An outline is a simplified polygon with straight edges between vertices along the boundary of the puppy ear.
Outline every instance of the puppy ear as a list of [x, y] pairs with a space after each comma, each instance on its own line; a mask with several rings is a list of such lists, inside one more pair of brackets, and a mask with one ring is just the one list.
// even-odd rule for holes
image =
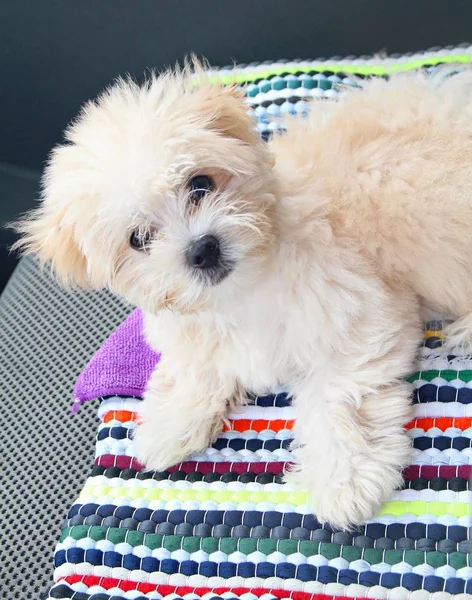
[[213, 88], [214, 95], [209, 101], [212, 114], [212, 126], [224, 136], [233, 138], [249, 144], [261, 143], [261, 141], [254, 122], [249, 113], [249, 108], [244, 99], [244, 92], [235, 84], [224, 86], [218, 83]]
[[34, 255], [42, 265], [48, 263], [54, 276], [65, 286], [80, 287], [91, 287], [87, 274], [87, 261], [77, 241], [76, 229], [78, 214], [73, 209], [83, 198], [77, 199], [77, 192], [80, 188], [80, 182], [74, 180], [72, 167], [76, 165], [76, 152], [74, 146], [60, 146], [54, 150], [43, 177], [43, 197], [39, 207], [26, 214], [19, 222], [11, 225], [22, 237], [13, 245], [12, 250], [19, 250], [22, 255]]
[[260, 143], [260, 137], [255, 126], [255, 122], [250, 115], [248, 106], [245, 100], [244, 90], [234, 81], [225, 85], [217, 72], [210, 73], [207, 61], [199, 61], [195, 56], [191, 56], [184, 69], [188, 90], [195, 92], [197, 103], [201, 117], [207, 122], [210, 128], [217, 131], [226, 137], [230, 137], [249, 144]]
[[89, 287], [89, 282], [87, 277], [86, 260], [74, 238], [74, 230], [72, 225], [63, 223], [67, 208], [60, 210], [52, 210], [45, 202], [38, 208], [28, 213], [17, 223], [12, 226], [21, 234], [20, 239], [13, 245], [12, 250], [19, 250], [22, 255], [34, 255], [43, 267], [47, 262], [55, 278], [67, 287]]

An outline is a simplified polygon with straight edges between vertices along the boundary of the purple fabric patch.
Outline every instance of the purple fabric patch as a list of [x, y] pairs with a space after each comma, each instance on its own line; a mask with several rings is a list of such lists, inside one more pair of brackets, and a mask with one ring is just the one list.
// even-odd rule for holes
[[136, 309], [129, 316], [111, 335], [102, 346], [94, 355], [77, 379], [74, 389], [74, 398], [73, 413], [77, 411], [84, 402], [98, 397], [118, 395], [142, 397], [147, 383], [159, 359], [159, 355], [151, 349], [145, 340], [143, 330], [143, 316], [140, 310]]

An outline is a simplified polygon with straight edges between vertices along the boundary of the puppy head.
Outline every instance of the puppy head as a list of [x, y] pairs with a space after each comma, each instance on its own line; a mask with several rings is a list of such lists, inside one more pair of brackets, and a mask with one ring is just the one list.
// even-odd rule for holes
[[164, 308], [185, 312], [214, 308], [257, 279], [274, 243], [272, 176], [273, 162], [265, 145], [260, 139], [241, 93], [234, 88], [211, 83], [199, 68], [196, 75], [187, 68], [155, 77], [142, 87], [128, 81], [119, 81], [96, 101], [86, 105], [76, 121], [66, 132], [66, 144], [55, 149], [44, 174], [42, 205], [24, 219], [19, 228], [24, 236], [17, 246], [47, 262], [60, 280], [81, 286], [108, 287], [149, 312], [155, 313]]

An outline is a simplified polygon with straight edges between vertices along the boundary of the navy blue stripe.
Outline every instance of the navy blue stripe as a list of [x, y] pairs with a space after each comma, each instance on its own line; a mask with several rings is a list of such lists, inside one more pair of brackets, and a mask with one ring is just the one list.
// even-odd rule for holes
[[[283, 475], [275, 475], [267, 472], [259, 474], [249, 472], [238, 474], [230, 471], [222, 474], [211, 472], [204, 474], [195, 470], [189, 473], [182, 470], [176, 470], [159, 472], [153, 471], [144, 471], [128, 468], [122, 469], [118, 467], [106, 467], [99, 465], [95, 465], [92, 470], [91, 477], [104, 476], [109, 479], [115, 478], [144, 480], [151, 479], [158, 481], [168, 480], [175, 481], [185, 480], [194, 483], [200, 480], [210, 484], [218, 480], [227, 483], [238, 481], [246, 484], [253, 482], [264, 484], [276, 483], [284, 484]], [[404, 482], [404, 487], [417, 490], [430, 489], [437, 491], [449, 489], [456, 492], [465, 491], [472, 488], [472, 481], [463, 477], [455, 477], [448, 479], [437, 477], [428, 480], [421, 477]]]
[[[251, 439], [235, 438], [230, 439], [224, 438], [218, 438], [211, 446], [218, 450], [229, 448], [235, 451], [240, 451], [244, 449], [254, 452], [262, 449], [267, 450], [272, 452], [281, 449], [288, 449], [292, 440], [288, 439], [281, 440], [275, 439], [264, 440], [256, 438]], [[132, 439], [132, 433], [133, 429], [119, 426], [114, 427], [105, 427], [99, 430], [97, 437], [97, 441], [102, 441], [106, 439], [113, 439], [117, 440]]]
[[224, 438], [218, 438], [212, 445], [212, 447], [218, 450], [229, 448], [235, 451], [240, 451], [245, 449], [254, 452], [263, 449], [272, 452], [281, 449], [288, 449], [293, 439], [283, 439], [285, 440], [275, 439], [264, 440], [258, 439], [252, 439], [234, 438], [230, 439]]
[[[91, 595], [81, 592], [76, 592], [66, 584], [60, 584], [53, 587], [49, 592], [48, 598], [61, 600], [65, 599], [74, 598], [74, 600], [89, 600]], [[106, 600], [110, 597], [107, 595]]]
[[119, 440], [128, 439], [132, 439], [132, 432], [135, 428], [128, 428], [120, 426], [113, 427], [105, 427], [98, 430], [96, 440], [101, 441], [108, 438]]
[[439, 591], [445, 589], [451, 593], [464, 593], [466, 586], [465, 580], [457, 578], [445, 580], [439, 577], [425, 577], [411, 573], [404, 574], [388, 573], [382, 575], [372, 571], [358, 572], [351, 569], [338, 569], [328, 565], [318, 567], [308, 564], [275, 563], [267, 562], [254, 563], [250, 562], [235, 563], [226, 561], [219, 562], [205, 561], [198, 563], [192, 560], [179, 561], [171, 558], [162, 560], [152, 557], [140, 557], [133, 554], [124, 555], [114, 551], [103, 551], [96, 549], [84, 549], [76, 547], [56, 552], [54, 560], [56, 568], [66, 563], [73, 564], [89, 563], [94, 566], [120, 567], [131, 571], [140, 570], [150, 573], [157, 572], [168, 574], [182, 574], [186, 576], [199, 575], [206, 577], [221, 577], [227, 579], [233, 577], [251, 578], [256, 577], [263, 579], [273, 577], [284, 579], [296, 579], [303, 582], [318, 581], [325, 584], [338, 582], [347, 585], [355, 583], [369, 587], [380, 585], [391, 589], [401, 586], [411, 591], [424, 588], [425, 579], [428, 579], [430, 591]]
[[[120, 594], [119, 596], [115, 595], [111, 596], [105, 592], [96, 592], [91, 595], [88, 593], [74, 591], [69, 585], [62, 583], [56, 585], [50, 590], [48, 598], [60, 600], [68, 599], [75, 600], [123, 600], [124, 596]], [[224, 599], [220, 596], [216, 595], [212, 595], [210, 600], [240, 600], [240, 598], [235, 595], [231, 596], [227, 594]], [[133, 596], [133, 600], [149, 600], [149, 596], [140, 595], [138, 596]], [[173, 600], [185, 600], [174, 593], [172, 596]], [[278, 600], [275, 596], [271, 596], [271, 594], [266, 595], [269, 600]]]
[[414, 390], [413, 397], [413, 403], [422, 403], [437, 402], [448, 403], [457, 402], [463, 404], [468, 404], [472, 403], [472, 389], [466, 387], [458, 389], [452, 386], [442, 385], [444, 386], [438, 386], [428, 383]]
[[467, 448], [472, 448], [472, 439], [465, 437], [455, 437], [453, 438], [445, 436], [432, 437], [422, 436], [413, 439], [413, 447], [423, 451], [431, 448], [435, 448], [442, 451], [449, 449], [455, 449], [461, 451]]
[[[254, 452], [263, 449], [273, 452], [280, 449], [289, 449], [292, 439], [274, 439], [264, 440], [256, 438], [251, 439], [237, 438], [218, 438], [211, 446], [218, 450], [229, 448], [235, 451], [240, 451], [245, 449]], [[413, 439], [413, 444], [414, 448], [424, 451], [430, 448], [436, 448], [442, 451], [449, 449], [455, 449], [459, 451], [472, 447], [472, 439], [458, 436], [453, 438], [446, 436], [438, 436], [433, 438], [426, 436], [421, 436]], [[97, 435], [97, 440], [113, 439], [120, 440], [132, 438], [132, 429], [124, 427], [119, 426], [115, 427], [105, 427], [100, 430]]]
[[280, 393], [278, 394], [271, 394], [264, 396], [259, 396], [249, 395], [250, 400], [250, 404], [262, 407], [284, 407], [291, 406], [292, 402], [290, 398], [287, 393]]

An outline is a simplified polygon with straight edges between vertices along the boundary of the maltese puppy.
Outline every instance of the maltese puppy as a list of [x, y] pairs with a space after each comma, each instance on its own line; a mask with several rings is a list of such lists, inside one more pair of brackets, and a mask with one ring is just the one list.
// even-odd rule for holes
[[295, 414], [293, 461], [285, 479], [309, 491], [312, 509], [320, 520], [344, 529], [370, 518], [402, 482], [402, 469], [410, 460], [410, 443], [403, 427], [412, 416], [410, 389], [403, 379], [411, 371], [422, 334], [422, 310], [426, 307], [460, 319], [450, 328], [450, 343], [464, 342], [472, 328], [472, 72], [404, 75], [365, 83], [364, 89], [345, 92], [339, 102], [313, 102], [308, 119], [291, 121], [285, 133], [262, 142], [241, 91], [208, 79], [199, 67], [194, 74], [187, 68], [157, 76], [141, 87], [129, 81], [119, 81], [94, 102], [89, 102], [66, 133], [66, 143], [56, 148], [45, 171], [42, 204], [22, 221], [20, 248], [50, 262], [55, 275], [66, 284], [108, 288], [144, 310], [147, 341], [163, 355], [148, 384], [135, 437], [138, 458], [149, 469], [162, 470], [181, 462], [210, 443], [221, 429], [229, 407], [245, 402], [244, 389], [261, 396], [281, 386], [291, 392]]

